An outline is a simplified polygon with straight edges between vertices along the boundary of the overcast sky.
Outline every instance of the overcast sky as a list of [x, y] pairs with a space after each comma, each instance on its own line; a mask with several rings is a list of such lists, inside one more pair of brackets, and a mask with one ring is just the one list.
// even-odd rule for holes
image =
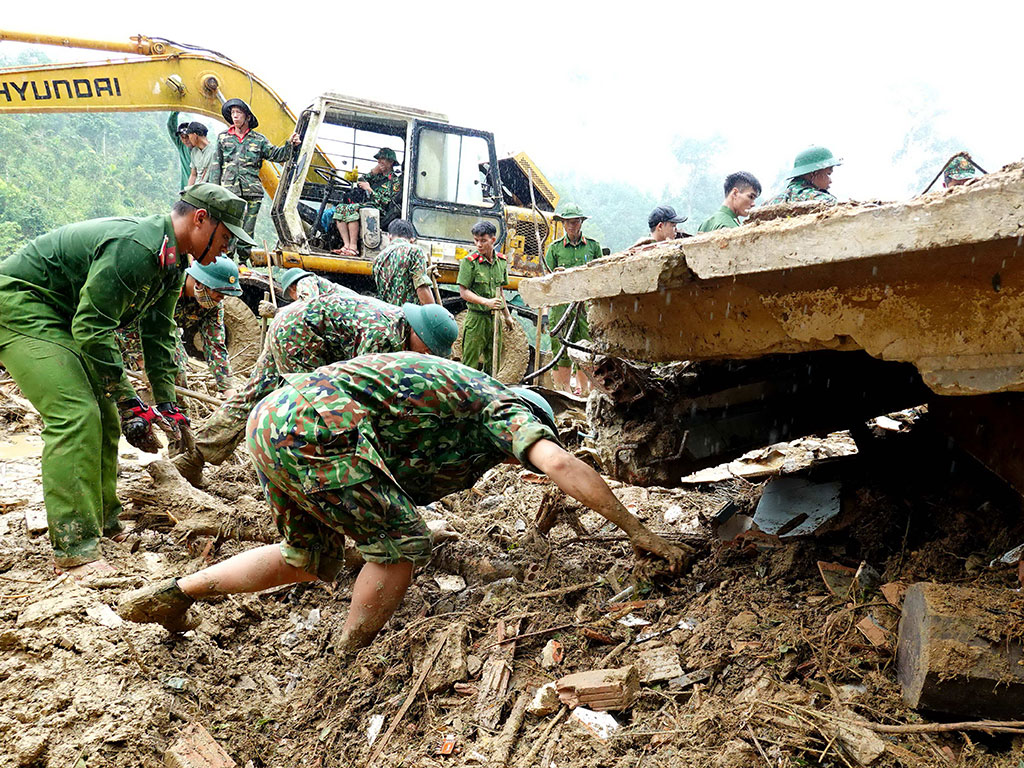
[[[649, 191], [686, 197], [687, 170], [673, 151], [681, 140], [723, 137], [723, 150], [711, 162], [714, 171], [750, 170], [769, 187], [798, 151], [813, 143], [825, 145], [846, 162], [834, 173], [832, 191], [843, 199], [899, 199], [910, 195], [919, 184], [914, 152], [898, 160], [908, 136], [928, 122], [937, 137], [953, 139], [990, 171], [1024, 156], [1024, 100], [1020, 96], [1019, 36], [1024, 4], [913, 2], [789, 3], [549, 2], [205, 3], [73, 2], [50, 0], [44, 3], [5, 3], [0, 26], [9, 29], [122, 41], [139, 32], [219, 50], [264, 79], [298, 113], [320, 92], [329, 90], [447, 113], [451, 122], [494, 131], [500, 155], [524, 150], [548, 173], [628, 182]], [[71, 54], [48, 46], [46, 54], [59, 59], [104, 57], [94, 53]], [[0, 54], [15, 55], [26, 46], [0, 42]]]

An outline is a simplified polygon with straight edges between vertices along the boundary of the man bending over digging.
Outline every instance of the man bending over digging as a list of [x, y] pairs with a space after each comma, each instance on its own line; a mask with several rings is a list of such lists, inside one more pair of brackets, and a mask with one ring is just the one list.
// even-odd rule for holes
[[249, 415], [247, 445], [284, 542], [252, 549], [186, 577], [168, 579], [124, 595], [118, 610], [130, 621], [159, 623], [172, 632], [189, 630], [200, 623], [188, 610], [197, 601], [233, 593], [261, 591], [284, 584], [335, 579], [343, 567], [344, 536], [352, 537], [365, 560], [353, 586], [351, 607], [335, 649], [348, 656], [371, 642], [402, 601], [416, 566], [427, 563], [432, 552], [429, 531], [416, 508], [470, 487], [490, 468], [508, 459], [547, 474], [558, 487], [624, 530], [637, 554], [648, 552], [667, 560], [673, 572], [682, 572], [691, 553], [656, 536], [623, 507], [596, 471], [559, 446], [552, 409], [539, 395], [525, 388], [508, 388], [485, 373], [446, 359], [409, 352], [367, 355], [321, 367], [311, 373], [285, 375], [286, 384], [263, 399]]

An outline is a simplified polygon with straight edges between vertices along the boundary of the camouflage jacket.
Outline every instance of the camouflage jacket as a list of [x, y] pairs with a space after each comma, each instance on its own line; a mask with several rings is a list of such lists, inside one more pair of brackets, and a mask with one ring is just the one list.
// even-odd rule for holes
[[406, 344], [407, 326], [404, 316], [399, 309], [368, 297], [331, 292], [302, 303], [296, 302], [277, 313], [268, 329], [267, 344], [244, 387], [224, 405], [234, 419], [244, 421], [255, 404], [281, 384], [281, 376], [285, 374], [307, 372], [326, 364], [346, 360], [359, 355], [402, 350]]
[[393, 173], [387, 175], [370, 173], [359, 176], [360, 180], [367, 182], [373, 190], [371, 200], [366, 204], [378, 209], [381, 213], [382, 219], [387, 211], [393, 207], [397, 208], [401, 205], [402, 179], [397, 175]]
[[[175, 305], [174, 318], [177, 328], [189, 332], [198, 332], [208, 367], [219, 389], [223, 391], [233, 387], [224, 326], [224, 313], [222, 304], [210, 309], [202, 308], [195, 299], [181, 295]], [[123, 356], [131, 357], [133, 362], [138, 360], [142, 353], [138, 321], [120, 328], [114, 333]], [[186, 373], [187, 358], [182, 340], [178, 336], [175, 354], [175, 362], [180, 372]]]
[[344, 286], [317, 275], [311, 275], [302, 278], [295, 283], [296, 295], [296, 301], [305, 301], [332, 293], [337, 293], [352, 296], [360, 295]]
[[312, 373], [285, 375], [286, 384], [274, 397], [288, 391], [287, 406], [276, 406], [268, 434], [249, 434], [249, 445], [269, 447], [271, 461], [303, 479], [303, 490], [310, 493], [368, 482], [380, 472], [391, 479], [417, 504], [425, 504], [473, 485], [488, 469], [512, 456], [528, 466], [526, 452], [540, 439], [557, 440], [555, 435], [533, 415], [529, 407], [506, 387], [488, 375], [451, 360], [409, 352], [365, 356], [320, 368]]
[[285, 162], [292, 156], [293, 147], [289, 142], [280, 147], [273, 146], [266, 137], [254, 131], [249, 131], [241, 141], [230, 129], [221, 133], [217, 138], [216, 156], [210, 170], [209, 182], [224, 186], [244, 199], [250, 201], [263, 199], [264, 190], [258, 177], [264, 160], [275, 162]]
[[407, 303], [419, 304], [417, 288], [431, 285], [431, 281], [426, 273], [427, 265], [426, 256], [421, 246], [398, 238], [376, 257], [372, 270], [379, 299], [398, 306]]
[[826, 203], [836, 203], [838, 199], [827, 191], [817, 189], [805, 179], [799, 178], [794, 178], [789, 183], [785, 191], [768, 200], [766, 205], [772, 205], [782, 203], [802, 201], [818, 201]]

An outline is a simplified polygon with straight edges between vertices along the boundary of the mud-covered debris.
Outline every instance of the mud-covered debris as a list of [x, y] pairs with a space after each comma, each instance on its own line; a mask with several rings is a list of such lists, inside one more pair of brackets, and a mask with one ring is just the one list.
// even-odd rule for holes
[[439, 574], [434, 576], [434, 580], [438, 587], [442, 593], [456, 593], [460, 592], [466, 588], [466, 581], [460, 576], [456, 574]]
[[28, 506], [25, 510], [24, 517], [27, 530], [30, 536], [35, 536], [48, 532], [48, 524], [47, 515], [44, 507]]
[[868, 766], [874, 763], [885, 752], [886, 744], [879, 736], [867, 728], [855, 722], [853, 712], [844, 712], [844, 720], [831, 721], [826, 725], [821, 726], [824, 735], [839, 742], [845, 754], [849, 756], [857, 765]]
[[910, 707], [970, 718], [1016, 719], [1024, 709], [1024, 667], [1021, 663], [1021, 639], [1024, 635], [1024, 599], [1019, 592], [1005, 589], [979, 589], [929, 583], [916, 583], [906, 591], [899, 629], [897, 670], [904, 700]]
[[530, 714], [539, 717], [544, 717], [554, 713], [561, 707], [561, 702], [558, 696], [557, 688], [555, 682], [549, 682], [539, 687], [536, 691], [527, 709]]
[[234, 768], [237, 764], [215, 740], [203, 726], [194, 723], [186, 726], [181, 735], [164, 754], [166, 768]]
[[640, 679], [638, 670], [635, 664], [620, 668], [591, 670], [572, 674], [559, 679], [556, 683], [559, 699], [570, 708], [583, 706], [599, 711], [612, 711], [628, 709], [638, 696]]
[[594, 736], [602, 741], [606, 741], [621, 727], [616, 719], [606, 711], [593, 711], [584, 707], [576, 707], [572, 712], [571, 719], [575, 720]]
[[674, 644], [657, 642], [644, 645], [639, 652], [637, 663], [639, 669], [641, 682], [649, 684], [681, 677], [684, 671], [680, 662], [679, 652]]
[[547, 642], [541, 652], [539, 662], [540, 666], [545, 670], [549, 670], [561, 663], [564, 653], [563, 645], [558, 641], [552, 639]]

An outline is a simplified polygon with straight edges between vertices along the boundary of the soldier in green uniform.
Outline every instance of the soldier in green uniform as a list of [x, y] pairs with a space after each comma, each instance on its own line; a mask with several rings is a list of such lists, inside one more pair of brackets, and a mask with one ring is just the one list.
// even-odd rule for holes
[[180, 188], [187, 186], [190, 178], [191, 156], [192, 141], [188, 129], [190, 124], [186, 122], [178, 124], [179, 112], [171, 112], [168, 119], [167, 128], [170, 139], [178, 152], [180, 169]]
[[[511, 328], [513, 320], [499, 294], [508, 281], [507, 262], [504, 255], [494, 250], [497, 230], [492, 222], [483, 220], [476, 223], [471, 230], [476, 247], [475, 251], [464, 258], [460, 264], [457, 280], [460, 290], [460, 295], [467, 303], [467, 313], [464, 320], [461, 359], [466, 365], [495, 374], [500, 366], [504, 329], [501, 325], [495, 330], [494, 323], [494, 312], [502, 312], [505, 327]], [[493, 360], [495, 331], [498, 334], [498, 360]]]
[[724, 183], [725, 199], [719, 210], [701, 224], [698, 230], [699, 234], [726, 228], [732, 228], [740, 226], [740, 218], [745, 216], [761, 193], [761, 184], [752, 174], [745, 172], [737, 172], [728, 175]]
[[548, 475], [557, 486], [625, 531], [637, 555], [647, 552], [667, 560], [673, 571], [681, 572], [692, 551], [670, 544], [651, 532], [618, 501], [598, 472], [560, 447], [551, 408], [535, 391], [507, 387], [485, 374], [453, 361], [406, 352], [365, 356], [286, 378], [286, 383], [257, 405], [248, 421], [248, 446], [283, 542], [253, 549], [191, 575], [153, 584], [122, 597], [119, 614], [130, 621], [159, 623], [171, 631], [183, 631], [198, 624], [188, 610], [194, 602], [231, 593], [260, 591], [283, 584], [336, 579], [343, 566], [344, 536], [352, 537], [365, 562], [353, 586], [351, 607], [334, 650], [343, 657], [370, 643], [402, 601], [416, 566], [428, 562], [431, 552], [430, 534], [416, 507], [471, 487], [490, 468], [509, 459]]
[[328, 293], [312, 299], [290, 305], [276, 315], [268, 330], [266, 346], [242, 389], [217, 409], [195, 434], [195, 447], [174, 459], [180, 473], [196, 486], [200, 483], [204, 463], [220, 464], [230, 456], [244, 436], [245, 422], [256, 403], [282, 384], [284, 375], [309, 372], [320, 366], [365, 354], [409, 350], [448, 357], [457, 334], [457, 326], [449, 311], [436, 304], [423, 307], [407, 303], [401, 308], [358, 294]]
[[[188, 423], [175, 404], [173, 351], [175, 340], [173, 312], [184, 277], [188, 254], [207, 264], [223, 251], [232, 235], [249, 238], [241, 227], [245, 203], [228, 191], [209, 183], [185, 189], [169, 215], [100, 219], [64, 226], [32, 241], [0, 264], [0, 361], [43, 418], [42, 482], [51, 542], [58, 567], [110, 570], [100, 557], [99, 538], [121, 532], [116, 486], [119, 427], [131, 444], [149, 451], [160, 450], [153, 429], [154, 423], [180, 435]], [[142, 347], [157, 410], [142, 404], [124, 374], [121, 356], [112, 335], [115, 328], [139, 318]]]
[[823, 147], [812, 146], [798, 154], [795, 159], [793, 168], [787, 177], [790, 181], [785, 191], [768, 200], [767, 205], [801, 201], [815, 201], [833, 205], [838, 199], [828, 192], [834, 167], [841, 164], [841, 160], [836, 159], [830, 151]]
[[[291, 156], [294, 148], [300, 144], [301, 140], [297, 133], [293, 133], [288, 144], [279, 147], [273, 146], [265, 136], [255, 131], [259, 121], [242, 99], [231, 99], [222, 104], [222, 115], [230, 127], [218, 136], [216, 158], [211, 168], [209, 181], [224, 186], [246, 201], [244, 231], [251, 236], [254, 231], [264, 192], [259, 176], [263, 161], [286, 162]], [[247, 261], [252, 247], [243, 241], [234, 245], [234, 257], [236, 261]]]
[[[175, 325], [179, 329], [197, 331], [201, 339], [204, 357], [219, 390], [228, 398], [235, 394], [226, 340], [222, 301], [226, 295], [241, 296], [238, 267], [227, 257], [218, 257], [213, 264], [207, 265], [196, 263], [187, 269], [182, 291], [174, 310]], [[123, 356], [131, 360], [136, 370], [143, 354], [138, 322], [127, 328], [118, 329], [115, 335]], [[175, 349], [175, 360], [180, 380], [187, 383], [187, 353], [179, 335]]]
[[431, 289], [431, 280], [427, 273], [427, 259], [423, 249], [416, 244], [415, 231], [409, 221], [397, 218], [387, 229], [392, 241], [376, 258], [372, 270], [378, 297], [383, 301], [399, 306], [410, 303], [425, 305], [434, 303], [434, 296]]
[[361, 203], [340, 203], [334, 210], [333, 219], [343, 242], [343, 247], [333, 252], [337, 254], [347, 256], [358, 256], [359, 210], [363, 207], [374, 207], [380, 212], [380, 227], [386, 230], [392, 221], [401, 215], [401, 203], [402, 181], [395, 171], [398, 161], [394, 149], [384, 147], [373, 156], [377, 163], [369, 173], [357, 176], [357, 187], [367, 193], [369, 201]]
[[[587, 217], [579, 206], [573, 203], [567, 203], [561, 212], [555, 215], [555, 219], [562, 222], [565, 233], [564, 237], [550, 244], [545, 255], [545, 262], [552, 272], [587, 264], [602, 255], [600, 244], [595, 240], [586, 238], [582, 233], [583, 222]], [[564, 354], [552, 372], [556, 388], [569, 392], [572, 364], [569, 355]], [[590, 339], [589, 328], [585, 306], [580, 304], [575, 326], [567, 341], [573, 342]], [[557, 305], [550, 310], [548, 321], [549, 328], [554, 328], [564, 315], [569, 305]], [[584, 372], [578, 371], [581, 393], [585, 396], [590, 392], [590, 379]], [[563, 344], [553, 335], [551, 341], [552, 354], [557, 355]], [[564, 336], [569, 329], [564, 326], [559, 332]]]

